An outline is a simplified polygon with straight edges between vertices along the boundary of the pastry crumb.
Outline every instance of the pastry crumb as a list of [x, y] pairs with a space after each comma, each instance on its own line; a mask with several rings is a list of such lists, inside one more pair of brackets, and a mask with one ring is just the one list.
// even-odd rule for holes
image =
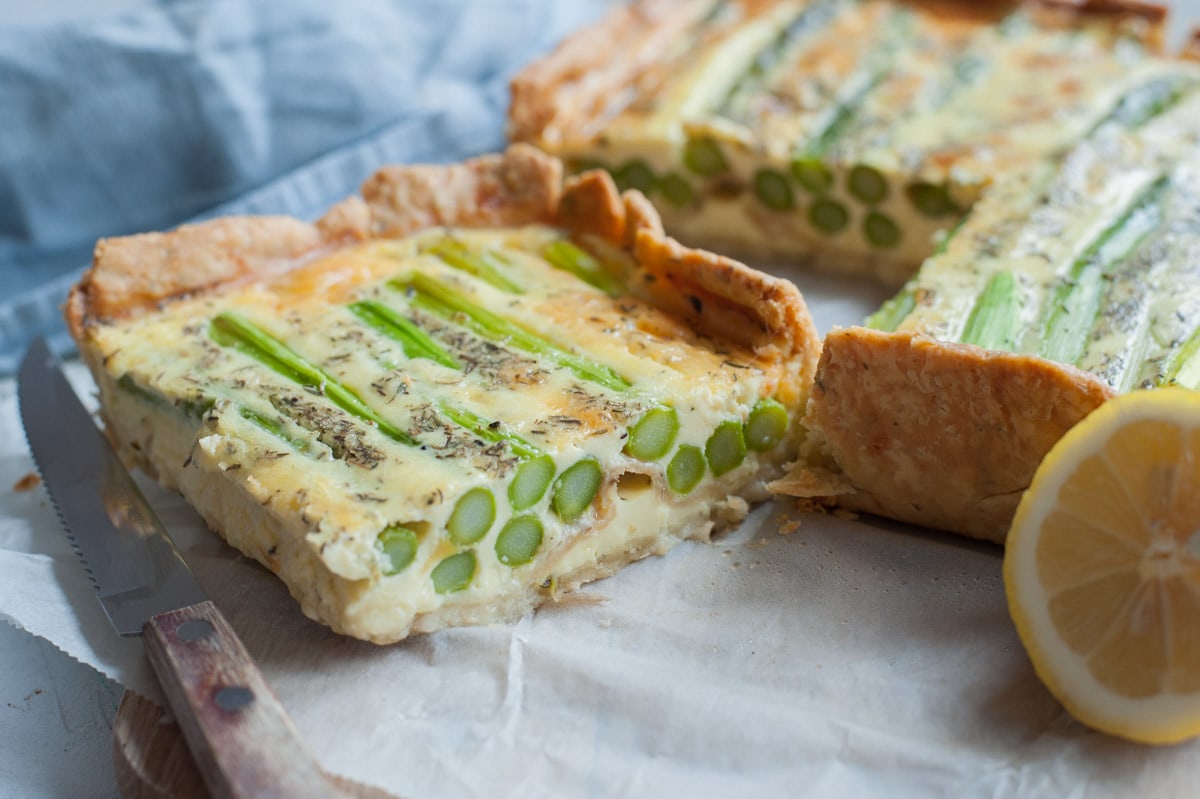
[[33, 471], [25, 475], [15, 482], [12, 489], [15, 492], [24, 492], [32, 490], [42, 483], [39, 475]]

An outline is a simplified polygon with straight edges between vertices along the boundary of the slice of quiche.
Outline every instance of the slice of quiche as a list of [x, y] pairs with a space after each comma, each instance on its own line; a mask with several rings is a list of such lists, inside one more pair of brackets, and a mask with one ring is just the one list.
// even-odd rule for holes
[[554, 595], [739, 521], [796, 452], [801, 429], [793, 423], [805, 406], [819, 347], [802, 298], [791, 284], [664, 237], [656, 214], [642, 195], [618, 193], [607, 173], [597, 171], [563, 182], [559, 161], [518, 144], [505, 153], [456, 165], [385, 168], [314, 224], [287, 218], [233, 218], [99, 242], [92, 268], [72, 291], [67, 309], [70, 328], [97, 383], [107, 432], [126, 457], [187, 497], [216, 532], [281, 577], [307, 614], [344, 634], [382, 643], [442, 627], [513, 619]]
[[867, 273], [898, 287], [991, 184], [1061, 154], [1107, 119], [1168, 102], [1200, 80], [1200, 71], [1178, 60], [1159, 57], [1164, 13], [1159, 6], [1114, 0], [1029, 0], [1025, 2], [900, 2], [893, 0], [637, 0], [573, 36], [513, 80], [509, 135], [559, 155], [576, 168], [606, 167], [621, 186], [638, 187], [660, 207], [668, 231], [691, 244], [752, 255], [804, 260], [845, 273]]
[[[1193, 91], [1146, 114], [1101, 125], [1062, 159], [997, 184], [976, 206], [968, 219], [897, 295], [860, 327], [832, 331], [826, 338], [810, 408], [810, 462], [839, 477], [841, 505], [1002, 542], [1021, 495], [1045, 453], [1068, 428], [1109, 397], [1135, 389], [1174, 385], [1200, 389], [1200, 91]], [[824, 492], [810, 469], [776, 485], [780, 491], [805, 495]]]

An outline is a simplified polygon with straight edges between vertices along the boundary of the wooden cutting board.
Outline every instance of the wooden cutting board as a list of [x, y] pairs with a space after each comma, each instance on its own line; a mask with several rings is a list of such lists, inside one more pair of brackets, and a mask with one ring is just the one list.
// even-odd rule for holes
[[[123, 799], [209, 799], [210, 795], [186, 745], [179, 726], [156, 704], [128, 690], [123, 696], [113, 723], [113, 756], [118, 789]], [[331, 774], [331, 779], [348, 799], [398, 799], [392, 793]]]

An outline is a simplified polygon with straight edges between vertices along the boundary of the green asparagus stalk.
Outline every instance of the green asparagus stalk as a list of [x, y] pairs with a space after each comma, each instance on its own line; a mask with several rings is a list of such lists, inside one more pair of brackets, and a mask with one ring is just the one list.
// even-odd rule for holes
[[1050, 311], [1044, 324], [1039, 355], [1063, 363], [1076, 364], [1082, 356], [1089, 334], [1102, 304], [1105, 280], [1113, 267], [1132, 253], [1145, 238], [1161, 225], [1163, 219], [1162, 204], [1168, 182], [1164, 176], [1138, 195], [1127, 210], [1094, 241], [1074, 263], [1065, 278], [1058, 284], [1050, 303]]
[[874, 206], [888, 197], [889, 189], [887, 180], [878, 169], [864, 164], [859, 164], [852, 167], [847, 177], [847, 184], [849, 193], [865, 204]]
[[951, 198], [945, 185], [938, 185], [926, 182], [914, 182], [906, 187], [905, 193], [911, 203], [926, 217], [937, 218], [953, 215], [961, 212]]
[[865, 326], [884, 332], [894, 332], [915, 307], [915, 296], [911, 286], [906, 286], [895, 295], [887, 300], [873, 313], [865, 321]]
[[[888, 16], [878, 46], [871, 50], [860, 74], [843, 82], [844, 95], [838, 98], [835, 106], [792, 157], [791, 172], [800, 184], [813, 193], [822, 194], [832, 187], [833, 179], [823, 162], [828, 153], [843, 135], [853, 127], [861, 109], [870, 95], [887, 78], [898, 50], [906, 40], [913, 16], [905, 9], [901, 9]], [[874, 189], [868, 188], [869, 196]]]
[[758, 93], [773, 71], [785, 58], [798, 42], [825, 27], [836, 18], [838, 10], [845, 5], [844, 0], [817, 0], [808, 4], [781, 29], [771, 43], [763, 49], [730, 88], [719, 107], [718, 114], [734, 118], [743, 118], [740, 106], [744, 104], [745, 99]]
[[508, 293], [518, 294], [522, 293], [522, 288], [505, 274], [504, 269], [507, 265], [501, 255], [489, 249], [478, 251], [470, 249], [460, 241], [447, 237], [435, 242], [428, 247], [428, 251], [449, 265], [473, 275], [499, 289]]
[[978, 297], [968, 318], [962, 337], [962, 342], [990, 349], [1012, 350], [1016, 344], [1020, 325], [1019, 312], [1020, 304], [1018, 296], [1016, 279], [1010, 271], [1005, 270], [993, 274]]
[[626, 163], [611, 173], [615, 182], [621, 191], [631, 189], [649, 195], [655, 186], [657, 181], [656, 175], [648, 163], [640, 159], [636, 159]]
[[311, 449], [309, 442], [292, 436], [275, 420], [265, 416], [249, 408], [243, 406], [238, 408], [239, 416], [251, 422], [273, 436], [287, 443], [294, 449], [305, 454]]
[[542, 256], [556, 268], [574, 275], [586, 283], [604, 292], [611, 297], [617, 297], [625, 293], [625, 287], [623, 283], [607, 271], [603, 265], [589, 253], [568, 240], [558, 239], [545, 245], [542, 250]]
[[772, 398], [761, 398], [752, 409], [744, 427], [744, 439], [748, 449], [758, 452], [766, 452], [778, 445], [787, 433], [789, 422], [788, 410], [782, 403]]
[[824, 194], [832, 188], [834, 181], [833, 174], [817, 155], [809, 155], [805, 154], [794, 158], [791, 164], [791, 172], [799, 184], [811, 193], [816, 194]]
[[679, 447], [669, 463], [667, 470], [668, 484], [672, 491], [681, 495], [685, 495], [693, 490], [704, 476], [707, 466], [704, 455], [700, 448], [693, 445], [685, 444]]
[[1190, 92], [1198, 88], [1197, 80], [1190, 75], [1180, 74], [1171, 74], [1155, 77], [1143, 84], [1137, 86], [1122, 96], [1108, 113], [1094, 124], [1091, 133], [1111, 123], [1127, 130], [1135, 130], [1170, 109]]
[[504, 341], [521, 350], [553, 360], [556, 364], [573, 372], [580, 378], [619, 392], [629, 390], [630, 384], [610, 368], [565, 350], [537, 334], [509, 320], [480, 307], [458, 293], [452, 288], [423, 273], [416, 273], [406, 280], [392, 281], [389, 285], [399, 290], [411, 293], [411, 301], [417, 306], [443, 318], [457, 321], [467, 326], [479, 335], [494, 341]]
[[899, 226], [888, 216], [875, 210], [867, 214], [863, 221], [863, 233], [868, 242], [873, 246], [882, 249], [894, 247], [899, 243], [902, 235]]
[[774, 211], [786, 211], [795, 207], [794, 195], [788, 177], [782, 173], [768, 168], [762, 168], [754, 176], [752, 182], [754, 193], [765, 206]]
[[676, 172], [670, 172], [660, 179], [658, 185], [658, 191], [667, 202], [676, 207], [683, 208], [693, 205], [697, 199], [691, 185], [685, 177]]
[[542, 521], [534, 514], [528, 513], [512, 517], [503, 527], [497, 537], [495, 544], [495, 551], [500, 562], [511, 567], [520, 566], [531, 561], [540, 547], [543, 539], [544, 529]]
[[743, 462], [747, 452], [742, 423], [728, 420], [719, 424], [706, 443], [705, 450], [705, 457], [714, 475], [718, 477], [734, 469]]
[[487, 533], [495, 519], [496, 514], [495, 499], [491, 491], [483, 487], [476, 487], [465, 493], [456, 503], [447, 524], [447, 532], [451, 541], [461, 546], [475, 543]]
[[845, 206], [838, 202], [827, 198], [819, 198], [814, 201], [809, 210], [808, 217], [811, 224], [824, 233], [832, 235], [844, 229], [849, 224], [849, 213]]
[[190, 418], [200, 420], [213, 407], [215, 400], [209, 397], [200, 396], [193, 400], [177, 399], [173, 402], [157, 392], [138, 383], [132, 375], [124, 372], [117, 382], [118, 386], [123, 390], [151, 404], [163, 407], [173, 407], [180, 411]]
[[627, 454], [639, 460], [650, 462], [655, 461], [665, 456], [673, 444], [679, 429], [678, 415], [673, 407], [661, 406], [647, 411], [630, 429], [629, 437], [624, 449]]
[[446, 557], [435, 566], [431, 573], [431, 578], [435, 592], [442, 594], [453, 593], [466, 589], [470, 584], [474, 576], [477, 564], [474, 550], [466, 550]]
[[1200, 327], [1196, 327], [1171, 358], [1158, 385], [1180, 385], [1193, 390], [1200, 388], [1200, 359], [1196, 356], [1200, 355]]
[[817, 193], [823, 192], [832, 186], [832, 178], [823, 164], [823, 159], [836, 142], [852, 125], [858, 110], [869, 95], [882, 81], [887, 73], [886, 66], [883, 59], [878, 59], [876, 63], [872, 64], [863, 79], [848, 96], [841, 100], [820, 126], [812, 134], [804, 146], [794, 155], [791, 167], [793, 174], [802, 185]]
[[210, 326], [210, 336], [220, 345], [233, 348], [257, 360], [290, 380], [320, 393], [345, 411], [373, 425], [382, 433], [396, 442], [412, 446], [419, 442], [386, 420], [371, 408], [356, 394], [262, 329], [235, 313], [226, 311], [214, 318]]
[[552, 504], [554, 512], [563, 520], [569, 522], [578, 518], [592, 503], [599, 489], [603, 479], [603, 472], [598, 460], [594, 457], [588, 456], [564, 470], [555, 483]]
[[409, 566], [415, 558], [418, 546], [418, 537], [416, 532], [409, 528], [401, 526], [389, 526], [378, 534], [376, 545], [384, 557], [386, 562], [383, 573], [390, 576], [399, 573]]
[[728, 170], [728, 162], [719, 144], [715, 139], [706, 136], [702, 137], [689, 138], [684, 147], [683, 154], [683, 160], [686, 167], [693, 172], [703, 177], [711, 177]]
[[399, 342], [406, 356], [410, 358], [425, 358], [454, 369], [462, 369], [461, 363], [443, 348], [416, 324], [386, 305], [372, 300], [366, 300], [353, 303], [348, 307], [361, 320], [383, 334]]

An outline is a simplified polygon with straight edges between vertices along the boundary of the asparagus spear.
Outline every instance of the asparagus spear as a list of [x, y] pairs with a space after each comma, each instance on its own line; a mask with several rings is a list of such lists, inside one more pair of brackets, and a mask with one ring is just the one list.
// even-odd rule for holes
[[466, 589], [470, 584], [475, 574], [477, 563], [475, 554], [473, 550], [466, 550], [449, 556], [440, 561], [431, 572], [431, 578], [435, 591], [440, 594], [454, 593]]
[[755, 173], [752, 182], [754, 193], [765, 206], [774, 211], [786, 211], [794, 208], [795, 204], [794, 194], [787, 176], [781, 172], [768, 168], [762, 168]]
[[200, 394], [195, 400], [176, 399], [172, 402], [157, 392], [138, 383], [132, 375], [124, 372], [117, 382], [118, 386], [123, 390], [149, 403], [165, 407], [172, 406], [186, 415], [194, 419], [200, 419], [213, 407], [215, 399]]
[[265, 416], [249, 408], [243, 406], [238, 408], [238, 412], [241, 417], [253, 423], [275, 437], [281, 439], [299, 452], [308, 452], [311, 448], [309, 442], [292, 436], [275, 420]]
[[643, 415], [630, 430], [629, 437], [624, 449], [627, 454], [642, 461], [655, 461], [665, 456], [673, 444], [679, 429], [678, 417], [674, 408], [663, 406], [652, 409]]
[[565, 350], [536, 333], [477, 305], [445, 284], [423, 273], [416, 273], [406, 280], [394, 280], [389, 285], [396, 289], [410, 293], [413, 304], [438, 316], [465, 324], [478, 334], [493, 341], [506, 341], [513, 346], [533, 354], [548, 358], [560, 366], [574, 372], [579, 378], [619, 392], [628, 390], [631, 386], [627, 381], [610, 368]]
[[416, 556], [418, 544], [418, 537], [416, 532], [408, 527], [400, 526], [389, 526], [379, 533], [376, 544], [384, 558], [386, 564], [383, 570], [385, 575], [393, 575], [402, 571], [410, 565]]
[[578, 518], [592, 503], [599, 489], [603, 479], [603, 472], [598, 459], [588, 456], [564, 470], [555, 483], [552, 501], [553, 511], [563, 520], [569, 522]]
[[773, 41], [763, 49], [730, 88], [716, 113], [734, 119], [746, 119], [743, 107], [747, 99], [760, 92], [771, 74], [800, 41], [828, 26], [837, 16], [837, 12], [846, 5], [845, 0], [816, 0], [803, 7], [778, 33]]
[[709, 177], [722, 173], [728, 169], [728, 162], [718, 142], [710, 136], [689, 138], [684, 147], [683, 154], [684, 165], [693, 172], [703, 177]]
[[497, 537], [494, 548], [498, 559], [503, 564], [514, 567], [530, 562], [540, 547], [544, 536], [544, 527], [542, 521], [534, 514], [528, 513], [512, 517], [501, 530]]
[[731, 419], [719, 424], [705, 445], [705, 457], [714, 475], [718, 477], [741, 465], [746, 455], [746, 445], [742, 424]]
[[1190, 75], [1178, 74], [1169, 74], [1155, 77], [1145, 83], [1137, 86], [1122, 96], [1108, 113], [1097, 121], [1089, 132], [1089, 136], [1109, 124], [1115, 124], [1127, 130], [1135, 130], [1171, 108], [1197, 87], [1197, 80]]
[[1165, 176], [1151, 185], [1137, 197], [1128, 209], [1090, 245], [1074, 263], [1066, 276], [1055, 289], [1042, 334], [1039, 356], [1074, 365], [1082, 355], [1090, 331], [1101, 306], [1105, 277], [1110, 274], [1111, 268], [1131, 253], [1162, 221], [1162, 203], [1168, 182]]
[[845, 206], [834, 200], [822, 197], [815, 200], [810, 207], [808, 215], [810, 223], [819, 230], [827, 234], [834, 234], [844, 229], [849, 224], [849, 213]]
[[396, 442], [411, 446], [418, 444], [415, 439], [386, 420], [364, 403], [359, 396], [269, 334], [241, 316], [226, 310], [213, 319], [209, 332], [214, 341], [223, 346], [231, 347], [252, 357], [290, 380], [320, 393], [348, 413], [372, 424], [382, 433]]
[[473, 275], [499, 289], [508, 293], [518, 294], [522, 293], [521, 287], [506, 275], [504, 269], [507, 265], [500, 254], [488, 249], [478, 251], [470, 248], [454, 238], [447, 237], [438, 240], [428, 247], [428, 251], [449, 265]]
[[844, 93], [822, 123], [812, 132], [807, 141], [793, 156], [791, 167], [793, 174], [802, 185], [817, 193], [825, 191], [832, 185], [832, 178], [823, 162], [829, 151], [852, 125], [865, 100], [886, 77], [900, 36], [911, 16], [902, 10], [888, 18], [884, 41], [880, 47], [871, 53], [863, 70], [855, 80], [846, 80]]
[[453, 543], [460, 545], [467, 545], [475, 543], [485, 535], [493, 523], [496, 515], [495, 500], [491, 491], [484, 487], [477, 487], [468, 491], [458, 499], [446, 525], [448, 536]]
[[990, 349], [1012, 350], [1015, 346], [1020, 328], [1019, 310], [1020, 304], [1017, 294], [1017, 283], [1012, 271], [1002, 270], [993, 274], [978, 297], [969, 316], [961, 338], [962, 342]]
[[912, 286], [906, 286], [895, 295], [887, 300], [873, 313], [865, 321], [865, 326], [885, 332], [894, 332], [915, 307], [915, 295]]
[[444, 349], [417, 325], [388, 306], [372, 300], [366, 300], [353, 303], [348, 307], [358, 318], [385, 335], [399, 342], [406, 356], [410, 358], [425, 358], [454, 369], [462, 369], [461, 363]]
[[667, 470], [668, 486], [677, 494], [686, 494], [693, 490], [704, 476], [707, 465], [702, 449], [693, 445], [684, 444], [679, 447], [669, 463]]
[[685, 177], [677, 172], [670, 172], [663, 176], [659, 181], [657, 186], [658, 190], [666, 201], [674, 206], [683, 208], [693, 205], [696, 200], [696, 195], [691, 185]]
[[744, 429], [744, 437], [746, 445], [749, 449], [758, 452], [770, 451], [785, 437], [789, 423], [788, 414], [785, 405], [772, 398], [764, 398], [759, 400], [751, 410]]
[[560, 239], [546, 244], [542, 250], [542, 256], [555, 267], [574, 275], [590, 285], [601, 290], [611, 297], [616, 297], [625, 293], [625, 287], [623, 283], [608, 272], [600, 262], [589, 253], [568, 240]]

